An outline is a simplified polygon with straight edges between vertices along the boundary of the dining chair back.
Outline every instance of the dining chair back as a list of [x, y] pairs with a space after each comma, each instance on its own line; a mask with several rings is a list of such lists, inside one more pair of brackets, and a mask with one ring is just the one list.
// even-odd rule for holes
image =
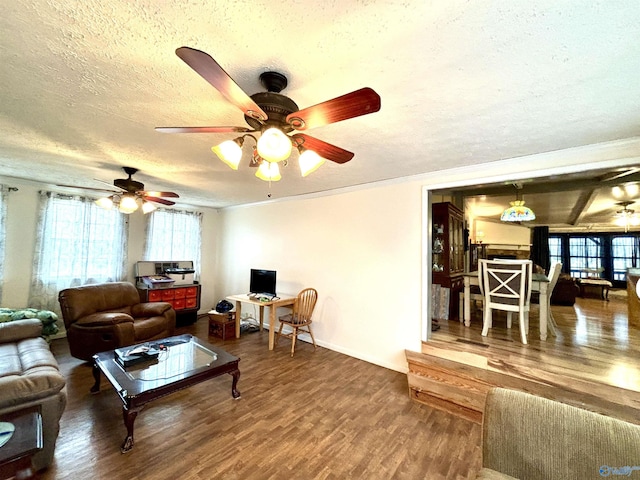
[[[318, 292], [313, 288], [306, 288], [298, 293], [292, 312], [293, 313], [279, 317], [280, 326], [275, 339], [276, 346], [280, 336], [291, 337], [292, 341], [291, 350], [291, 356], [294, 355], [296, 340], [300, 332], [309, 333], [315, 350], [317, 348], [311, 328], [312, 319], [312, 315], [316, 305], [318, 296]], [[288, 325], [291, 329], [291, 333], [283, 333], [283, 325]]]
[[492, 325], [493, 310], [499, 310], [507, 312], [507, 327], [511, 329], [512, 313], [517, 312], [519, 316], [519, 326], [522, 343], [527, 344], [532, 277], [532, 260], [489, 260], [479, 259], [482, 271], [482, 284], [484, 292], [484, 310], [482, 335], [486, 336]]
[[548, 320], [547, 324], [550, 332], [553, 336], [557, 336], [557, 330], [558, 326], [552, 314], [551, 307], [551, 302], [550, 302], [553, 291], [558, 281], [559, 276], [562, 270], [562, 263], [558, 262], [555, 262], [551, 264], [548, 275], [549, 281], [547, 300], [547, 304]]

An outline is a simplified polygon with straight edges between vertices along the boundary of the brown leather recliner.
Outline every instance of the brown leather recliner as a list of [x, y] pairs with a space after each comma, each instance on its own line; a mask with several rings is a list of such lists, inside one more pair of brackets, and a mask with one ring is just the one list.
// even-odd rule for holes
[[170, 303], [162, 302], [141, 303], [138, 292], [133, 284], [126, 282], [115, 282], [70, 288], [60, 291], [58, 297], [67, 333], [71, 356], [87, 361], [91, 360], [94, 354], [142, 342], [155, 340], [173, 335], [176, 323], [175, 312]]

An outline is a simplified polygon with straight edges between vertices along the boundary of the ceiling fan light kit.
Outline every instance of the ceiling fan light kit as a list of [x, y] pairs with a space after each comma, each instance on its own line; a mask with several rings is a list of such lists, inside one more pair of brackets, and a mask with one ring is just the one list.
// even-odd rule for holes
[[[288, 84], [286, 77], [278, 72], [262, 72], [259, 80], [268, 91], [247, 95], [212, 57], [206, 53], [189, 47], [179, 47], [175, 54], [214, 87], [230, 102], [243, 111], [246, 122], [253, 130], [242, 127], [156, 127], [157, 131], [167, 133], [228, 133], [241, 132], [245, 134], [231, 141], [226, 141], [212, 148], [213, 152], [232, 169], [237, 170], [241, 159], [244, 136], [252, 137], [256, 143], [257, 152], [251, 156], [250, 166], [260, 166], [255, 176], [266, 181], [278, 181], [281, 177], [277, 162], [287, 161], [294, 146], [300, 151], [300, 166], [303, 178], [318, 169], [327, 160], [340, 164], [350, 161], [354, 157], [353, 153], [302, 133], [289, 134], [294, 130], [301, 131], [380, 111], [380, 96], [370, 88], [364, 88], [301, 110], [293, 100], [280, 93]], [[250, 133], [260, 133], [258, 140]]]
[[[153, 211], [157, 208], [155, 204], [157, 203], [170, 206], [176, 203], [161, 197], [179, 198], [178, 194], [173, 192], [157, 191], [145, 191], [143, 183], [132, 180], [132, 175], [136, 173], [138, 169], [131, 167], [123, 167], [123, 169], [128, 176], [126, 179], [117, 179], [113, 181], [113, 186], [119, 190], [110, 190], [76, 186], [72, 185], [59, 185], [57, 186], [68, 188], [77, 188], [111, 193], [111, 195], [96, 200], [95, 204], [100, 207], [108, 210], [117, 207], [121, 213], [129, 214], [134, 212], [141, 208], [145, 214]], [[101, 183], [107, 183], [100, 180]]]
[[617, 226], [624, 227], [625, 234], [629, 231], [629, 227], [634, 226], [634, 227], [640, 225], [640, 220], [633, 209], [630, 209], [627, 207], [635, 202], [630, 201], [618, 202], [618, 205], [624, 207], [616, 212], [614, 222]]

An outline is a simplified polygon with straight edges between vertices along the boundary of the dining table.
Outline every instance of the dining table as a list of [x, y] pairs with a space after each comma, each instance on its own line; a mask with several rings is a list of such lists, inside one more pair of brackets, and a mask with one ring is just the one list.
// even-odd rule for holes
[[[539, 298], [540, 318], [539, 323], [540, 339], [544, 341], [547, 337], [547, 333], [550, 311], [550, 297], [551, 292], [548, 291], [549, 279], [545, 274], [537, 273], [532, 273], [532, 284], [531, 291], [539, 293]], [[464, 323], [469, 328], [471, 319], [471, 286], [479, 286], [479, 280], [478, 271], [468, 272], [463, 273], [464, 285]]]

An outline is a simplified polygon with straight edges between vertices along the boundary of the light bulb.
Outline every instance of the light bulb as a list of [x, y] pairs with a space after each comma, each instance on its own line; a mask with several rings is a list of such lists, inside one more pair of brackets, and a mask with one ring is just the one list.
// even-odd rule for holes
[[114, 205], [113, 201], [111, 197], [106, 197], [96, 200], [95, 203], [100, 207], [106, 209], [112, 209]]
[[282, 179], [279, 169], [278, 164], [276, 163], [267, 162], [263, 161], [260, 165], [255, 175], [262, 180], [267, 181], [278, 181]]
[[279, 129], [274, 127], [271, 127], [264, 131], [257, 142], [257, 149], [258, 153], [261, 157], [269, 162], [278, 162], [289, 157], [292, 147], [291, 139]]
[[317, 170], [325, 161], [325, 159], [321, 157], [315, 152], [311, 150], [304, 150], [299, 157], [299, 164], [302, 176], [305, 177], [311, 173]]
[[142, 210], [144, 214], [147, 214], [152, 212], [157, 209], [156, 205], [151, 202], [147, 201], [145, 201], [142, 205]]
[[120, 201], [119, 206], [119, 211], [126, 214], [130, 214], [138, 209], [138, 204], [135, 198], [131, 195], [124, 195]]
[[227, 140], [216, 146], [212, 147], [212, 151], [226, 164], [233, 169], [237, 171], [242, 155], [241, 143], [236, 140]]

